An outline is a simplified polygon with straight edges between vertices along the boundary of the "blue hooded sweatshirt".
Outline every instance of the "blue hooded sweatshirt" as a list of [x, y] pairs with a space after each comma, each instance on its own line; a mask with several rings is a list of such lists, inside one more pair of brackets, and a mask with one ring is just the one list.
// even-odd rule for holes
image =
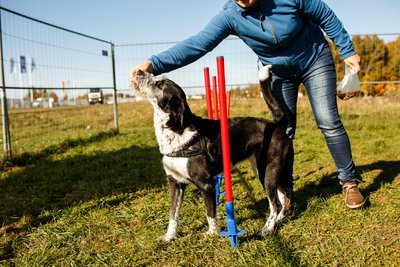
[[230, 35], [235, 35], [244, 41], [257, 55], [263, 65], [272, 64], [272, 72], [283, 77], [292, 77], [299, 76], [311, 67], [327, 42], [324, 36], [323, 31], [337, 46], [343, 59], [355, 54], [350, 37], [339, 20], [331, 9], [321, 0], [260, 0], [259, 8], [242, 8], [233, 0], [229, 0], [222, 9], [205, 27], [201, 32], [177, 44], [171, 48], [157, 55], [153, 55], [150, 59], [153, 66], [153, 73], [157, 75], [177, 69], [193, 62], [214, 49], [219, 43]]

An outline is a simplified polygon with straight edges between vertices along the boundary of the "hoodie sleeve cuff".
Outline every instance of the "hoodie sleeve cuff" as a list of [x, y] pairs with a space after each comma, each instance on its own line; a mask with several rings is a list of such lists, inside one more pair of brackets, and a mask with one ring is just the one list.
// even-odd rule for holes
[[152, 56], [147, 60], [151, 61], [153, 70], [153, 75], [157, 76], [158, 75], [162, 74], [163, 72], [160, 68], [159, 60], [158, 60], [157, 56], [154, 55]]

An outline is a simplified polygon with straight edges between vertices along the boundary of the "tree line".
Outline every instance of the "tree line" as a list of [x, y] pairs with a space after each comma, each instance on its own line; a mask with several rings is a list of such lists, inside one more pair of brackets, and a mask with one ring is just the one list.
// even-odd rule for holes
[[[361, 70], [358, 76], [361, 83], [361, 95], [366, 95], [370, 96], [381, 95], [389, 91], [400, 90], [400, 36], [394, 41], [386, 43], [376, 35], [372, 36], [354, 36], [352, 39], [355, 51], [361, 58]], [[259, 85], [250, 85], [244, 88], [238, 87], [231, 89], [231, 96], [236, 97], [258, 97], [260, 93]], [[337, 49], [333, 43], [329, 41], [331, 48], [337, 72], [337, 82], [343, 79], [344, 73], [344, 62], [339, 54]], [[305, 95], [305, 90], [302, 85], [299, 90]]]
[[[361, 91], [363, 95], [382, 95], [386, 92], [398, 89], [400, 85], [398, 83], [400, 80], [400, 36], [394, 41], [386, 43], [376, 35], [372, 36], [354, 36], [352, 39], [355, 51], [361, 58], [361, 72], [358, 74], [360, 82], [366, 82], [361, 85]], [[340, 56], [336, 47], [331, 44], [331, 48], [336, 67], [338, 81], [342, 80], [344, 73], [344, 63]]]

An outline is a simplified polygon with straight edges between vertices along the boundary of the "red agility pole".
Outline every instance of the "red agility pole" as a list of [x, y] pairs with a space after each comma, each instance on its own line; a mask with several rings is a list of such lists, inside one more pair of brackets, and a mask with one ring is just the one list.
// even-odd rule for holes
[[234, 217], [234, 210], [232, 188], [231, 168], [230, 155], [230, 151], [228, 126], [228, 121], [226, 101], [226, 88], [225, 81], [224, 58], [222, 57], [217, 57], [218, 85], [219, 90], [220, 112], [220, 123], [222, 144], [223, 158], [223, 171], [225, 184], [226, 200], [226, 217], [227, 231], [220, 234], [223, 236], [229, 236], [230, 242], [232, 248], [238, 246], [238, 235], [244, 233], [244, 231], [238, 231], [236, 227], [236, 221]]
[[219, 118], [218, 98], [218, 96], [217, 81], [216, 76], [212, 76], [212, 85], [214, 101], [214, 120], [218, 120]]
[[226, 96], [225, 74], [224, 71], [224, 57], [217, 57], [218, 86], [219, 90], [220, 114], [220, 123], [222, 144], [223, 158], [223, 169], [225, 185], [226, 195], [226, 202], [233, 202], [231, 179], [231, 175], [230, 148], [229, 144], [228, 121], [227, 115]]
[[204, 77], [206, 93], [206, 102], [208, 119], [213, 119], [212, 110], [212, 103], [211, 96], [210, 81], [209, 68], [205, 67], [207, 68], [204, 68]]

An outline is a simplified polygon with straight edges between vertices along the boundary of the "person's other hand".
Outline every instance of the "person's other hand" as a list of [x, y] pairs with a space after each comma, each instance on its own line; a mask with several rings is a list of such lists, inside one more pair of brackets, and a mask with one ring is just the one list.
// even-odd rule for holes
[[139, 64], [131, 69], [130, 74], [130, 79], [131, 85], [134, 90], [138, 90], [137, 85], [135, 78], [136, 75], [139, 69], [145, 72], [152, 73], [153, 71], [152, 62], [148, 60], [147, 60]]
[[355, 71], [355, 73], [357, 73], [361, 70], [360, 63], [360, 58], [358, 54], [356, 54], [344, 59], [345, 64]]

